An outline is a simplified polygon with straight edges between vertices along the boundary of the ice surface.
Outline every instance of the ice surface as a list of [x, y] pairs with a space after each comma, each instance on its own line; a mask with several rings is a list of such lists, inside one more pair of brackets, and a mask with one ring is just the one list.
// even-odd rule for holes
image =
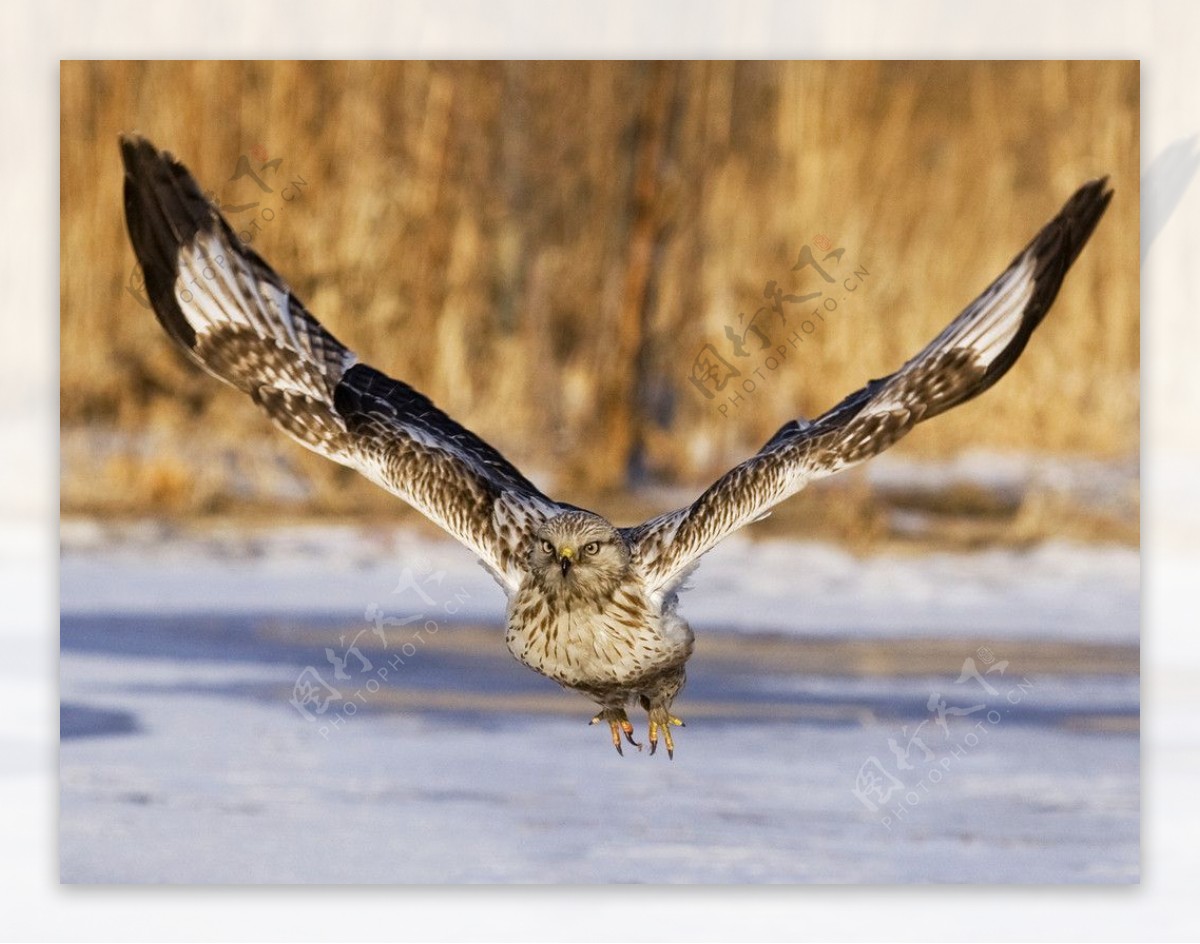
[[[1002, 549], [976, 553], [884, 554], [859, 558], [832, 545], [790, 540], [754, 541], [735, 535], [705, 557], [681, 599], [681, 611], [698, 631], [744, 631], [870, 637], [910, 635], [1020, 637], [1135, 644], [1138, 640], [1140, 567], [1137, 549], [1052, 542], [1026, 550]], [[442, 585], [462, 594], [461, 619], [502, 622], [504, 594], [469, 552], [455, 543], [404, 530], [345, 527], [296, 527], [260, 532], [231, 531], [182, 534], [146, 527], [113, 533], [93, 524], [63, 524], [61, 606], [64, 613], [187, 613], [191, 612], [360, 613], [373, 603], [385, 606], [407, 568], [442, 574]]]
[[887, 738], [902, 738], [899, 723], [730, 723], [695, 721], [679, 734], [678, 757], [616, 756], [601, 733], [572, 718], [461, 714], [358, 715], [324, 738], [281, 701], [228, 696], [230, 682], [291, 683], [287, 668], [189, 664], [184, 674], [171, 662], [66, 655], [63, 667], [64, 694], [137, 718], [138, 733], [64, 739], [61, 755], [61, 869], [66, 882], [649, 882], [1128, 882], [1138, 880], [1138, 739], [999, 721], [970, 748], [966, 722], [954, 730], [961, 757], [928, 738], [939, 759], [880, 810], [872, 813], [852, 792], [860, 769], [873, 758], [888, 762]]
[[[683, 604], [697, 631], [723, 640], [723, 658], [697, 656], [690, 665], [676, 759], [612, 750], [603, 731], [587, 727], [588, 704], [511, 661], [500, 637], [501, 592], [465, 551], [448, 542], [385, 529], [325, 528], [181, 533], [152, 527], [122, 531], [68, 522], [63, 531], [62, 604], [60, 865], [66, 882], [701, 882], [1134, 882], [1140, 874], [1137, 665], [1113, 675], [1079, 674], [1071, 654], [1083, 644], [1136, 645], [1139, 569], [1135, 551], [1056, 544], [1021, 552], [856, 558], [828, 545], [729, 540], [706, 560]], [[357, 677], [327, 714], [308, 720], [288, 702], [301, 671], [316, 664], [330, 677], [324, 647], [343, 651], [345, 627], [362, 626], [365, 606], [400, 612], [405, 568], [463, 604], [454, 618], [478, 629], [444, 627], [437, 646], [420, 651], [374, 693]], [[727, 657], [765, 632], [775, 639], [896, 647], [900, 638], [934, 640], [987, 668], [974, 643], [989, 640], [992, 689], [957, 681], [958, 669], [903, 674], [806, 671], [802, 664]], [[1029, 678], [1019, 666], [1027, 646], [1057, 642], [1063, 649], [1057, 668]], [[399, 650], [368, 647], [374, 672]]]

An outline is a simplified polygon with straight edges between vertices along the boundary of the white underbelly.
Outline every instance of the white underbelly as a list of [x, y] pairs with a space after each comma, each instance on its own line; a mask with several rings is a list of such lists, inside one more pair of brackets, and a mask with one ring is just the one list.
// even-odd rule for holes
[[514, 656], [531, 668], [567, 686], [595, 688], [605, 687], [636, 688], [638, 682], [656, 675], [685, 661], [691, 653], [692, 635], [685, 623], [673, 614], [664, 619], [662, 615], [626, 607], [613, 607], [610, 611], [587, 608], [565, 609], [551, 616], [548, 608], [518, 597], [510, 611], [507, 644]]

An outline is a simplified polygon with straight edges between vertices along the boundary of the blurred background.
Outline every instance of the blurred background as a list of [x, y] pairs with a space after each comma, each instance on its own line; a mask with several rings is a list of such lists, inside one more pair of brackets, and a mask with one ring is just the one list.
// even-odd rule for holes
[[[1139, 67], [1137, 62], [62, 62], [61, 75], [60, 878], [66, 882], [1136, 882], [1140, 876]], [[676, 759], [614, 754], [585, 700], [518, 666], [501, 645], [504, 597], [470, 554], [386, 492], [289, 442], [241, 395], [186, 364], [152, 317], [124, 228], [117, 134], [133, 129], [184, 160], [242, 237], [286, 278], [312, 311], [367, 362], [412, 384], [505, 453], [549, 493], [629, 523], [686, 502], [795, 415], [814, 415], [909, 358], [982, 290], [1085, 180], [1108, 173], [1117, 196], [1022, 359], [993, 391], [919, 429], [882, 457], [811, 487], [708, 554], [680, 605], [696, 632]], [[1178, 196], [1191, 172], [1159, 175]]]
[[[181, 158], [218, 201], [233, 225], [289, 282], [314, 313], [365, 361], [409, 382], [500, 449], [554, 496], [601, 509], [622, 524], [690, 498], [796, 414], [811, 416], [910, 357], [994, 277], [1083, 180], [1110, 174], [1117, 197], [1023, 361], [994, 392], [909, 437], [875, 474], [866, 469], [827, 482], [787, 504], [768, 527], [873, 545], [889, 541], [1026, 541], [1057, 534], [1136, 542], [1139, 351], [1137, 62], [63, 62], [61, 336], [62, 512], [103, 516], [419, 518], [387, 494], [285, 440], [238, 394], [191, 367], [169, 344], [148, 308], [124, 227], [117, 133], [136, 129]], [[1065, 459], [1092, 487], [1047, 489], [1039, 471], [1013, 456], [1033, 453]], [[937, 490], [887, 469], [916, 460], [942, 461]]]

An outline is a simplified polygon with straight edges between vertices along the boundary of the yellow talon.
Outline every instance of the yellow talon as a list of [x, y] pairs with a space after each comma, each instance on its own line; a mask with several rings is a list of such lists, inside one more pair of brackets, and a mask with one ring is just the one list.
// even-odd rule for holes
[[622, 709], [606, 709], [594, 717], [589, 723], [593, 725], [606, 720], [610, 727], [613, 744], [618, 753], [624, 756], [621, 741], [622, 735], [640, 751], [643, 746], [633, 739], [633, 727]]
[[682, 720], [667, 713], [665, 721], [649, 720], [649, 731], [650, 755], [656, 752], [660, 727], [669, 758], [673, 760], [673, 753], [674, 745], [669, 726], [685, 726]]

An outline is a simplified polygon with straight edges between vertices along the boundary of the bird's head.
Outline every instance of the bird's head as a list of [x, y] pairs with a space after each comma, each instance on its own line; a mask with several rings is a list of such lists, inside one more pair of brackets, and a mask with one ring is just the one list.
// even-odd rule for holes
[[573, 595], [601, 598], [610, 595], [627, 573], [631, 555], [628, 545], [619, 532], [603, 518], [584, 511], [569, 511], [546, 520], [535, 533], [530, 552], [530, 569], [548, 589], [569, 592]]

